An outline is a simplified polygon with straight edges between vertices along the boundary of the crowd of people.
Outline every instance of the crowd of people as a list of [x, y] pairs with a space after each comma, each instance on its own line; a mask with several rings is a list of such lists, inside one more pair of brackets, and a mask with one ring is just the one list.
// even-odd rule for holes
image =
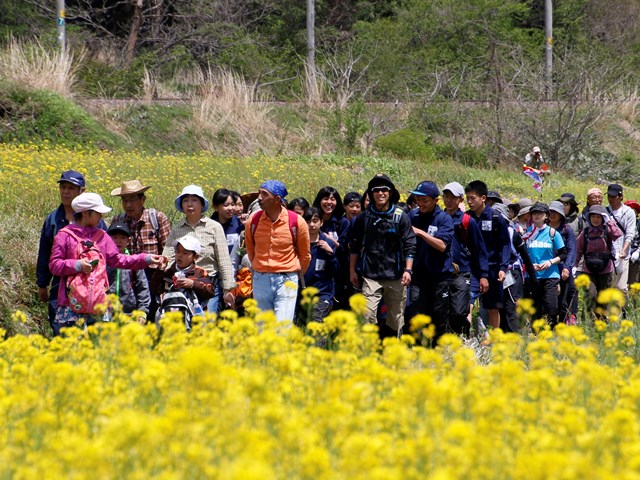
[[[62, 173], [58, 181], [61, 204], [43, 222], [37, 264], [37, 283], [40, 300], [49, 304], [49, 321], [55, 335], [83, 319], [89, 324], [110, 319], [110, 310], [97, 308], [107, 292], [118, 295], [125, 313], [134, 313], [139, 323], [158, 322], [170, 303], [185, 302], [192, 313], [219, 312], [228, 308], [242, 308], [242, 301], [252, 295], [261, 310], [273, 310], [278, 321], [292, 320], [300, 325], [309, 320], [320, 322], [334, 309], [348, 309], [350, 296], [360, 291], [366, 299], [365, 322], [378, 324], [381, 337], [398, 336], [417, 313], [431, 316], [437, 338], [447, 332], [469, 335], [474, 305], [479, 304], [480, 325], [516, 332], [524, 328], [515, 309], [520, 298], [532, 298], [539, 316], [544, 316], [552, 327], [561, 322], [575, 324], [578, 311], [578, 292], [573, 279], [582, 272], [590, 278], [589, 296], [594, 315], [596, 293], [613, 285], [627, 294], [629, 284], [638, 281], [640, 249], [638, 222], [640, 203], [624, 199], [622, 186], [610, 183], [606, 191], [608, 206], [603, 206], [604, 193], [596, 187], [588, 191], [583, 209], [572, 192], [546, 204], [526, 197], [510, 203], [480, 180], [463, 185], [455, 181], [441, 187], [430, 181], [421, 181], [402, 203], [394, 182], [383, 173], [372, 177], [363, 193], [349, 192], [343, 196], [333, 187], [322, 187], [311, 204], [301, 196], [288, 201], [287, 187], [279, 180], [266, 180], [255, 193], [243, 194], [223, 188], [215, 191], [210, 202], [200, 185], [187, 185], [175, 198], [175, 209], [185, 216], [172, 226], [164, 213], [146, 206], [146, 191], [152, 187], [137, 180], [125, 181], [110, 194], [121, 199], [122, 213], [112, 217], [108, 228], [102, 217], [111, 211], [98, 194], [87, 192], [85, 176], [73, 170]], [[300, 291], [305, 287], [315, 287], [318, 295], [310, 310], [300, 308]]]

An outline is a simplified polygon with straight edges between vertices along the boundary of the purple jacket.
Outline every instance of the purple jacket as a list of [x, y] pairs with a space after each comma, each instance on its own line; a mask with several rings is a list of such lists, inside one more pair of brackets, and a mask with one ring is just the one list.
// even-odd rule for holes
[[[49, 268], [52, 274], [61, 277], [61, 287], [58, 293], [58, 306], [70, 306], [66, 294], [66, 288], [62, 287], [66, 284], [67, 277], [77, 273], [76, 264], [79, 260], [75, 258], [78, 243], [75, 238], [65, 232], [67, 228], [80, 238], [91, 240], [99, 229], [95, 228], [82, 227], [72, 224], [60, 230], [55, 236], [49, 262]], [[110, 236], [105, 233], [97, 243], [109, 267], [138, 270], [145, 269], [148, 265], [146, 260], [147, 254], [127, 255], [121, 254]]]
[[[615, 240], [622, 236], [622, 232], [613, 220], [608, 220], [605, 224], [598, 227], [588, 226], [581, 232], [576, 241], [577, 252], [576, 265], [579, 265], [580, 261], [586, 253], [611, 253], [609, 249], [608, 243], [613, 247]], [[612, 273], [614, 268], [614, 263], [610, 259], [605, 270], [600, 273], [605, 274]], [[585, 251], [585, 232], [589, 231], [588, 252]], [[582, 270], [586, 273], [591, 273], [588, 268], [585, 261], [582, 266]], [[608, 232], [609, 242], [605, 241], [604, 230], [606, 226]]]

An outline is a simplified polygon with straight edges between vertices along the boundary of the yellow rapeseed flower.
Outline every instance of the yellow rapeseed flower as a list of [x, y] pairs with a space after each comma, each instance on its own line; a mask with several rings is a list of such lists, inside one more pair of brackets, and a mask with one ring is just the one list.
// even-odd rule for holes
[[582, 274], [577, 276], [575, 280], [575, 284], [577, 288], [588, 288], [591, 282], [589, 276], [585, 274]]

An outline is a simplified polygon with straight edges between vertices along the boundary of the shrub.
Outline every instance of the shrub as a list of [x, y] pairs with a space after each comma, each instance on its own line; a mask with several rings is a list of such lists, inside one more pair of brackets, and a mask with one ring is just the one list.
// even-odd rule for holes
[[380, 137], [375, 142], [375, 146], [379, 151], [392, 154], [398, 157], [402, 158], [421, 159], [430, 161], [434, 160], [435, 156], [432, 148], [426, 144], [424, 136], [412, 130], [406, 129], [401, 129]]

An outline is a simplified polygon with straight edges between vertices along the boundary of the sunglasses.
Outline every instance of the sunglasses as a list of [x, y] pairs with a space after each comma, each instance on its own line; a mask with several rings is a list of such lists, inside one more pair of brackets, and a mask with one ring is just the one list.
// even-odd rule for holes
[[390, 192], [391, 190], [389, 187], [385, 186], [381, 186], [379, 187], [375, 187], [370, 190], [374, 193], [383, 192]]

